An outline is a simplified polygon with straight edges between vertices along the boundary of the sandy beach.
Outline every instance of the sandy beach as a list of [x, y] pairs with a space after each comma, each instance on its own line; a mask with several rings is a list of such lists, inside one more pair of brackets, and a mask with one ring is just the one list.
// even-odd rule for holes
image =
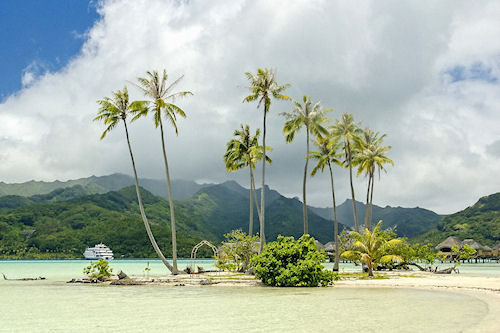
[[439, 275], [427, 272], [421, 272], [412, 271], [408, 272], [391, 272], [384, 274], [389, 278], [383, 279], [348, 279], [335, 282], [335, 288], [413, 288], [433, 290], [447, 290], [453, 292], [466, 294], [477, 298], [485, 303], [488, 308], [488, 312], [486, 316], [480, 320], [477, 326], [472, 327], [464, 332], [498, 332], [500, 325], [500, 277], [494, 276], [471, 276], [460, 274]]
[[[413, 271], [395, 271], [391, 272], [377, 273], [377, 278], [369, 279], [365, 277], [344, 275], [341, 281], [336, 281], [332, 288], [409, 288], [446, 291], [465, 294], [476, 298], [485, 303], [488, 309], [487, 313], [475, 326], [468, 329], [463, 332], [497, 332], [500, 325], [500, 276], [478, 276], [459, 274], [440, 275], [427, 272]], [[262, 286], [261, 282], [252, 276], [226, 272], [214, 272], [205, 274], [152, 277], [148, 278], [140, 277], [133, 277], [133, 281], [142, 284], [168, 285], [178, 287], [214, 286], [223, 287], [245, 287]]]

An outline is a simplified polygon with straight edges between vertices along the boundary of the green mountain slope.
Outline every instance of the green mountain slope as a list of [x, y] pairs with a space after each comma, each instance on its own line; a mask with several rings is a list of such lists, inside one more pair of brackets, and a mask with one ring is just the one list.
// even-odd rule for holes
[[445, 217], [438, 223], [437, 228], [414, 239], [422, 242], [429, 242], [437, 244], [449, 236], [455, 236], [462, 240], [468, 238], [472, 238], [484, 245], [493, 246], [500, 242], [500, 193], [490, 195], [480, 198], [478, 202], [472, 206], [454, 214]]
[[[0, 196], [14, 195], [27, 197], [46, 194], [58, 189], [67, 188], [78, 185], [83, 187], [85, 192], [93, 194], [119, 190], [121, 188], [134, 185], [134, 179], [130, 176], [116, 173], [114, 174], [100, 177], [94, 176], [61, 182], [57, 180], [53, 182], [34, 181], [30, 181], [23, 183], [15, 183], [11, 184], [0, 182]], [[174, 199], [181, 200], [189, 197], [205, 186], [209, 186], [211, 184], [198, 184], [194, 181], [176, 180], [172, 180], [172, 190]], [[140, 185], [152, 193], [163, 197], [168, 198], [166, 181], [150, 179], [140, 179]]]
[[[400, 237], [412, 237], [424, 233], [437, 227], [438, 223], [443, 217], [429, 210], [421, 208], [414, 208], [392, 207], [388, 206], [384, 207], [373, 205], [373, 215], [372, 224], [376, 223], [380, 220], [383, 220], [383, 228], [393, 228]], [[354, 222], [352, 204], [352, 200], [348, 199], [337, 207], [338, 218], [340, 222], [350, 227], [354, 227]], [[333, 219], [333, 208], [319, 208], [311, 207], [312, 211], [325, 218]], [[356, 201], [359, 221], [360, 225], [364, 226], [365, 206], [362, 202]]]
[[[66, 189], [60, 189], [45, 195], [33, 196], [28, 198], [11, 196], [4, 200], [3, 209], [0, 213], [0, 257], [81, 257], [85, 247], [101, 242], [110, 246], [118, 257], [156, 257], [150, 245], [140, 217], [134, 187], [126, 187], [120, 190], [71, 198], [71, 195], [80, 195], [84, 189], [81, 185]], [[246, 231], [248, 227], [248, 191], [236, 184], [222, 184], [203, 187], [190, 198], [175, 202], [178, 249], [179, 257], [189, 257], [192, 247], [204, 238], [217, 244], [222, 240], [224, 234], [239, 228]], [[269, 203], [266, 230], [268, 240], [275, 239], [278, 234], [300, 236], [302, 232], [302, 207], [299, 201], [280, 196]], [[159, 245], [164, 250], [166, 257], [171, 254], [170, 243], [169, 208], [168, 201], [145, 190], [141, 190], [146, 212]], [[321, 241], [326, 242], [333, 239], [332, 223], [311, 212], [309, 219], [311, 233]], [[15, 197], [19, 206], [9, 207], [5, 202], [13, 202]], [[258, 231], [258, 219], [255, 212], [254, 231]]]

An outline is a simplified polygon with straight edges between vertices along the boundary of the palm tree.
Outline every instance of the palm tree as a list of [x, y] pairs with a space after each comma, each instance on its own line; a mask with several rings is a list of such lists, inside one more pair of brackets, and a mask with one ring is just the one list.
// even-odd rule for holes
[[368, 183], [365, 213], [365, 228], [371, 229], [372, 209], [374, 182], [374, 176], [377, 167], [380, 175], [381, 170], [386, 171], [384, 164], [389, 163], [394, 165], [393, 161], [384, 155], [392, 148], [389, 146], [382, 146], [382, 142], [386, 135], [385, 134], [380, 136], [380, 132], [375, 132], [367, 128], [363, 131], [363, 135], [358, 137], [355, 142], [355, 147], [358, 152], [353, 163], [354, 165], [358, 165], [358, 175], [365, 173], [368, 178]]
[[129, 97], [127, 88], [124, 87], [123, 91], [118, 91], [114, 93], [112, 98], [106, 97], [96, 102], [100, 105], [98, 114], [94, 121], [103, 121], [107, 127], [101, 136], [101, 140], [112, 130], [119, 124], [120, 120], [122, 120], [125, 128], [125, 133], [129, 150], [135, 181], [136, 192], [141, 216], [149, 238], [155, 251], [168, 269], [172, 272], [174, 272], [174, 267], [168, 262], [159, 248], [152, 232], [144, 210], [138, 182], [138, 178], [134, 159], [131, 147], [126, 119], [130, 113], [143, 112], [148, 108], [148, 101], [135, 101], [129, 104]]
[[335, 252], [335, 259], [333, 269], [333, 271], [339, 271], [340, 251], [340, 247], [338, 233], [338, 225], [336, 201], [335, 196], [333, 172], [332, 171], [332, 163], [342, 166], [342, 162], [338, 158], [339, 156], [338, 151], [341, 145], [331, 136], [330, 132], [324, 137], [319, 136], [313, 141], [319, 151], [312, 151], [309, 156], [318, 162], [311, 172], [311, 176], [314, 176], [320, 169], [322, 173], [325, 166], [328, 166], [329, 170], [332, 194], [332, 198], [334, 214], [334, 230]]
[[325, 117], [325, 113], [333, 111], [331, 109], [325, 110], [322, 107], [320, 102], [318, 102], [313, 105], [309, 96], [303, 96], [303, 105], [297, 101], [294, 101], [294, 106], [291, 112], [280, 113], [287, 119], [283, 128], [283, 132], [286, 137], [286, 142], [288, 143], [292, 142], [296, 134], [302, 127], [306, 127], [306, 158], [303, 181], [303, 212], [304, 234], [308, 234], [308, 222], [306, 196], [306, 183], [309, 158], [310, 134], [312, 134], [316, 136], [326, 134], [327, 130], [321, 125], [329, 120]]
[[262, 252], [265, 241], [265, 167], [267, 158], [266, 151], [266, 118], [270, 108], [272, 98], [280, 100], [286, 100], [290, 98], [281, 92], [291, 85], [287, 84], [283, 85], [278, 85], [275, 78], [275, 71], [268, 69], [258, 69], [256, 75], [249, 72], [245, 73], [250, 84], [248, 88], [250, 90], [251, 94], [244, 98], [244, 102], [258, 101], [257, 109], [262, 103], [264, 104], [263, 127], [263, 152], [262, 175], [261, 200], [260, 239], [260, 249], [259, 253]]
[[376, 269], [379, 263], [388, 263], [394, 261], [404, 261], [402, 257], [391, 252], [391, 249], [397, 245], [402, 243], [402, 239], [393, 239], [389, 240], [381, 234], [380, 229], [382, 221], [379, 221], [372, 232], [365, 227], [363, 234], [356, 232], [351, 232], [351, 236], [355, 240], [353, 244], [353, 250], [349, 250], [342, 253], [341, 257], [354, 261], [359, 260], [368, 266], [368, 276], [373, 276], [373, 269]]
[[352, 176], [352, 168], [353, 152], [351, 148], [352, 143], [358, 135], [360, 131], [358, 125], [354, 122], [352, 114], [343, 113], [341, 116], [341, 120], [336, 120], [336, 124], [332, 127], [332, 131], [334, 138], [343, 138], [343, 150], [345, 155], [345, 159], [350, 173], [350, 183], [352, 199], [353, 207], [354, 221], [355, 231], [359, 233], [359, 228], [355, 197]]
[[174, 127], [176, 135], [178, 135], [177, 120], [177, 116], [185, 118], [186, 116], [184, 112], [181, 108], [174, 104], [176, 98], [193, 94], [189, 91], [175, 92], [171, 90], [182, 80], [183, 75], [167, 86], [167, 81], [168, 77], [165, 69], [160, 77], [157, 71], [146, 71], [147, 78], [138, 78], [139, 85], [135, 85], [144, 92], [144, 95], [152, 99], [153, 107], [149, 109], [138, 112], [137, 111], [133, 121], [143, 116], [147, 116], [149, 112], [153, 112], [153, 119], [156, 128], [160, 127], [162, 149], [166, 174], [171, 222], [172, 244], [172, 253], [174, 270], [173, 274], [178, 274], [177, 263], [177, 252], [176, 239], [175, 218], [173, 200], [169, 170], [166, 152], [162, 116]]
[[[261, 219], [261, 215], [259, 205], [257, 200], [253, 172], [255, 165], [263, 156], [263, 147], [258, 144], [258, 138], [260, 134], [260, 129], [256, 129], [256, 134], [252, 137], [249, 125], [241, 125], [241, 129], [233, 131], [235, 138], [231, 139], [227, 144], [226, 152], [224, 155], [224, 160], [227, 171], [235, 171], [244, 168], [249, 167], [250, 173], [250, 194], [249, 235], [251, 236], [253, 232], [253, 200], [255, 197], [255, 202], [259, 219]], [[268, 163], [272, 163], [270, 158], [266, 157]]]

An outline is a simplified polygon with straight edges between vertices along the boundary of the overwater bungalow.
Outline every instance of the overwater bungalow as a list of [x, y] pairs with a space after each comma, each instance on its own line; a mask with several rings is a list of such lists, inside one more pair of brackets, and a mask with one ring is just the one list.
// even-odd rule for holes
[[452, 253], [452, 247], [456, 245], [460, 247], [461, 243], [460, 239], [454, 236], [450, 236], [447, 238], [442, 242], [438, 244], [435, 248], [438, 251], [440, 251], [444, 253]]

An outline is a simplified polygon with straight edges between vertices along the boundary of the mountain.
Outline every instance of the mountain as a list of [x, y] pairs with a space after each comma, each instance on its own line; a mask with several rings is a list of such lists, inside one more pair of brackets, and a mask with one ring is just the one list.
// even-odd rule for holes
[[[26, 197], [47, 194], [55, 190], [59, 189], [72, 187], [78, 185], [82, 187], [86, 194], [100, 194], [112, 191], [116, 191], [124, 187], [135, 185], [134, 178], [127, 175], [115, 173], [107, 176], [95, 176], [62, 182], [57, 180], [52, 182], [36, 181], [32, 180], [24, 183], [8, 183], [0, 182], [0, 197], [10, 195], [14, 195]], [[179, 180], [172, 180], [172, 191], [174, 199], [181, 200], [189, 197], [205, 186], [209, 186], [211, 184], [199, 184], [193, 181]], [[157, 195], [168, 198], [166, 181], [162, 180], [148, 179], [139, 179], [140, 186]]]
[[[67, 189], [58, 189], [47, 194], [28, 197], [12, 196], [0, 198], [3, 207], [0, 211], [0, 257], [15, 258], [23, 258], [80, 257], [85, 247], [102, 241], [112, 248], [117, 257], [155, 257], [144, 229], [140, 216], [134, 186], [128, 187], [102, 194], [86, 194], [84, 186], [78, 185]], [[189, 198], [175, 201], [178, 252], [180, 257], [189, 257], [192, 247], [200, 241], [206, 239], [217, 244], [223, 240], [223, 235], [234, 229], [248, 230], [249, 191], [234, 182], [220, 184], [204, 186]], [[271, 190], [273, 199], [267, 204], [266, 225], [267, 240], [271, 241], [279, 234], [299, 236], [302, 234], [302, 205], [298, 200], [286, 198]], [[155, 237], [167, 256], [171, 254], [170, 244], [169, 207], [167, 200], [142, 188], [142, 193], [145, 209]], [[311, 234], [323, 243], [333, 240], [332, 223], [316, 215], [311, 210], [309, 218]], [[258, 231], [258, 218], [255, 212], [254, 232]]]
[[449, 215], [440, 220], [436, 228], [416, 238], [419, 242], [429, 242], [437, 244], [449, 236], [455, 236], [462, 240], [468, 238], [473, 238], [481, 244], [492, 247], [500, 242], [500, 193], [496, 193], [491, 195], [480, 198], [474, 205], [454, 214]]
[[[393, 228], [400, 237], [412, 237], [424, 233], [437, 227], [438, 223], [443, 217], [429, 210], [421, 208], [414, 208], [392, 207], [388, 206], [384, 207], [373, 205], [373, 214], [372, 225], [381, 220], [384, 228]], [[351, 199], [347, 199], [346, 201], [337, 207], [337, 215], [340, 222], [350, 227], [354, 228], [353, 208]], [[333, 219], [333, 208], [323, 208], [309, 207], [313, 212], [322, 217], [331, 220]], [[358, 217], [360, 226], [364, 226], [365, 206], [362, 202], [356, 201]]]

